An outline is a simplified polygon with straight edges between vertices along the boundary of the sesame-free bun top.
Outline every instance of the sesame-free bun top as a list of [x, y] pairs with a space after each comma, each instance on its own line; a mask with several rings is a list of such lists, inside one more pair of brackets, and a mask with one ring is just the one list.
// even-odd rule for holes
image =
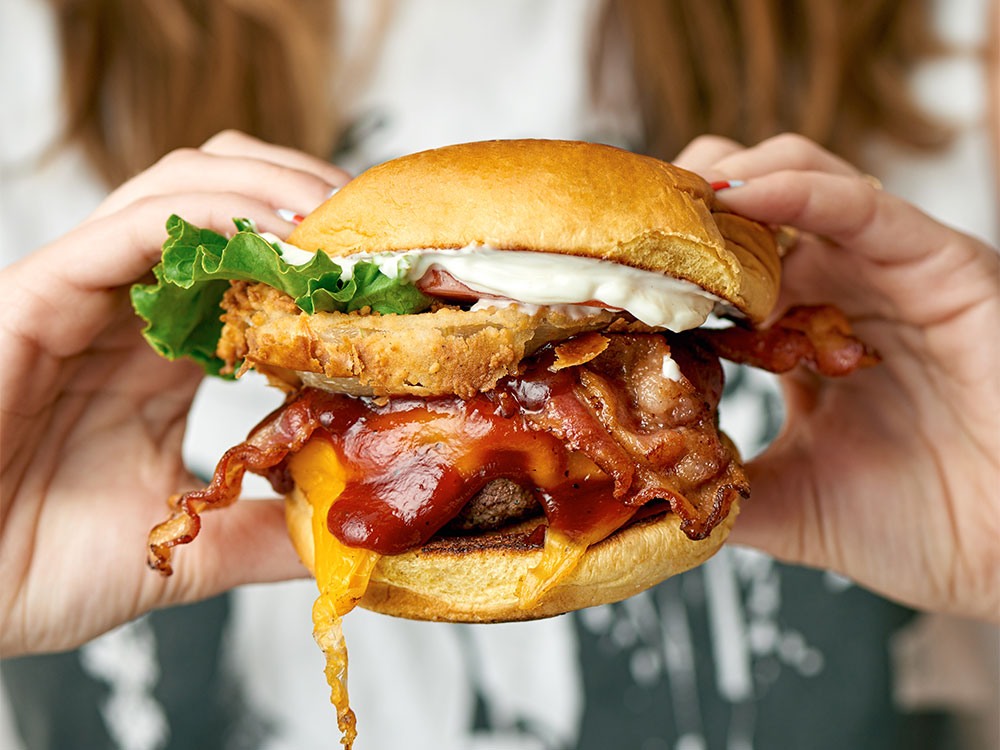
[[780, 263], [773, 233], [763, 225], [728, 212], [716, 198], [711, 186], [697, 175], [656, 159], [596, 143], [538, 140], [510, 140], [461, 144], [413, 154], [375, 166], [350, 182], [306, 218], [289, 237], [289, 242], [310, 251], [321, 249], [335, 258], [356, 253], [483, 245], [502, 250], [542, 251], [603, 259], [688, 280], [723, 299], [756, 322], [766, 317], [776, 300], [780, 276]]

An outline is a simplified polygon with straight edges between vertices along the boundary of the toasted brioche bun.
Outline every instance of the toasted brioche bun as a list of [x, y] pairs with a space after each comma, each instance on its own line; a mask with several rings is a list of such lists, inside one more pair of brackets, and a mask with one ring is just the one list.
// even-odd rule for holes
[[664, 162], [604, 145], [567, 141], [513, 140], [456, 145], [410, 155], [381, 164], [360, 175], [307, 217], [289, 237], [289, 242], [310, 251], [322, 249], [335, 258], [356, 253], [484, 245], [503, 250], [542, 251], [603, 259], [691, 281], [734, 306], [753, 321], [764, 319], [776, 301], [781, 268], [773, 233], [762, 225], [727, 212], [703, 178]]
[[[544, 618], [587, 607], [618, 601], [636, 594], [669, 577], [702, 564], [719, 549], [727, 537], [740, 507], [735, 499], [729, 513], [705, 540], [691, 541], [680, 529], [680, 518], [669, 513], [631, 524], [588, 549], [578, 567], [530, 610], [518, 607], [517, 585], [541, 558], [542, 548], [525, 543], [524, 524], [510, 532], [435, 539], [420, 549], [379, 559], [366, 592], [359, 605], [374, 612], [412, 619], [457, 622], [506, 622]], [[312, 507], [298, 488], [286, 497], [286, 518], [291, 539], [303, 563], [314, 573], [314, 543], [312, 533]]]

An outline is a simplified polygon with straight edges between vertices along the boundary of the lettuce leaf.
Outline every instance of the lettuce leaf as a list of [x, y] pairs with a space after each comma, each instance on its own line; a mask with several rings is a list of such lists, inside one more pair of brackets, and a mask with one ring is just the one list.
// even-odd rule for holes
[[291, 296], [298, 307], [308, 314], [323, 312], [347, 312], [366, 307], [383, 314], [406, 314], [420, 312], [429, 306], [431, 300], [405, 279], [386, 276], [372, 262], [359, 262], [354, 266], [353, 279], [343, 279], [341, 267], [320, 251], [306, 264], [295, 266], [283, 261], [279, 248], [252, 230], [253, 223], [245, 219], [233, 219], [239, 231], [229, 240], [213, 230], [196, 227], [173, 214], [166, 223], [168, 237], [163, 246], [161, 262], [153, 269], [155, 284], [133, 284], [130, 297], [135, 311], [147, 324], [142, 333], [156, 352], [170, 359], [190, 357], [210, 375], [219, 375], [223, 363], [214, 353], [222, 328], [220, 302], [231, 280], [263, 282]]

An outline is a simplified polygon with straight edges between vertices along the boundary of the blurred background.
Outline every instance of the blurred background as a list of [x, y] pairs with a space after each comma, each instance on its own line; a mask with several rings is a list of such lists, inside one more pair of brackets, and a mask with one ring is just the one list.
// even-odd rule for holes
[[[997, 7], [986, 0], [374, 0], [5, 0], [0, 8], [0, 77], [5, 106], [0, 143], [0, 248], [5, 264], [69, 230], [89, 214], [111, 188], [176, 147], [198, 145], [218, 130], [233, 128], [313, 153], [356, 173], [389, 158], [450, 143], [494, 138], [545, 137], [600, 141], [671, 159], [694, 137], [709, 132], [751, 144], [783, 131], [798, 132], [837, 152], [940, 220], [997, 245]], [[351, 659], [351, 700], [359, 718], [358, 748], [622, 748], [694, 750], [769, 748], [1000, 748], [997, 630], [981, 624], [909, 611], [832, 574], [782, 565], [754, 550], [727, 547], [709, 563], [624, 602], [525, 625], [468, 626], [413, 623], [354, 611], [344, 623]], [[0, 746], [9, 750], [61, 748], [308, 748], [336, 746], [338, 734], [309, 620], [315, 585], [303, 581], [242, 589], [201, 604], [153, 613], [69, 653], [11, 659], [0, 665]], [[222, 451], [243, 439], [256, 417], [281, 399], [250, 378], [240, 384], [206, 383], [198, 395], [185, 450], [190, 467], [207, 477]], [[761, 451], [781, 428], [782, 402], [770, 375], [729, 367], [723, 425], [747, 457]], [[271, 492], [262, 481], [247, 489], [249, 495]]]

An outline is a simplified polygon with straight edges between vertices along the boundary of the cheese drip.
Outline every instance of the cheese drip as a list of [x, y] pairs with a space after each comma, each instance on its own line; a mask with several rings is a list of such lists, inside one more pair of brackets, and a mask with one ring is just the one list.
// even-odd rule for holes
[[589, 545], [586, 541], [574, 540], [560, 532], [549, 528], [546, 532], [543, 553], [539, 563], [527, 573], [518, 588], [518, 606], [524, 609], [534, 607], [545, 594], [567, 577], [577, 568]]
[[[582, 526], [573, 517], [566, 515], [566, 504], [552, 505], [547, 509], [548, 521], [541, 558], [534, 568], [528, 571], [517, 590], [519, 607], [527, 609], [534, 607], [550, 591], [565, 580], [576, 570], [590, 546], [608, 537], [625, 524], [635, 513], [638, 508], [613, 501], [598, 503], [594, 497], [587, 499], [579, 497], [585, 507], [601, 508], [602, 512], [591, 518]], [[573, 474], [600, 473], [600, 469], [580, 453], [570, 453], [569, 460]], [[588, 465], [590, 469], [580, 469]]]
[[327, 519], [330, 508], [346, 486], [344, 470], [332, 445], [323, 439], [313, 439], [289, 460], [289, 468], [294, 480], [312, 507], [312, 527], [314, 546], [314, 569], [320, 593], [313, 607], [313, 636], [326, 658], [325, 674], [331, 689], [331, 700], [337, 711], [339, 728], [343, 735], [342, 743], [350, 749], [356, 736], [356, 717], [350, 708], [347, 687], [347, 651], [342, 629], [341, 617], [352, 609], [365, 592], [373, 569], [379, 557], [377, 553], [344, 545], [327, 530]]

